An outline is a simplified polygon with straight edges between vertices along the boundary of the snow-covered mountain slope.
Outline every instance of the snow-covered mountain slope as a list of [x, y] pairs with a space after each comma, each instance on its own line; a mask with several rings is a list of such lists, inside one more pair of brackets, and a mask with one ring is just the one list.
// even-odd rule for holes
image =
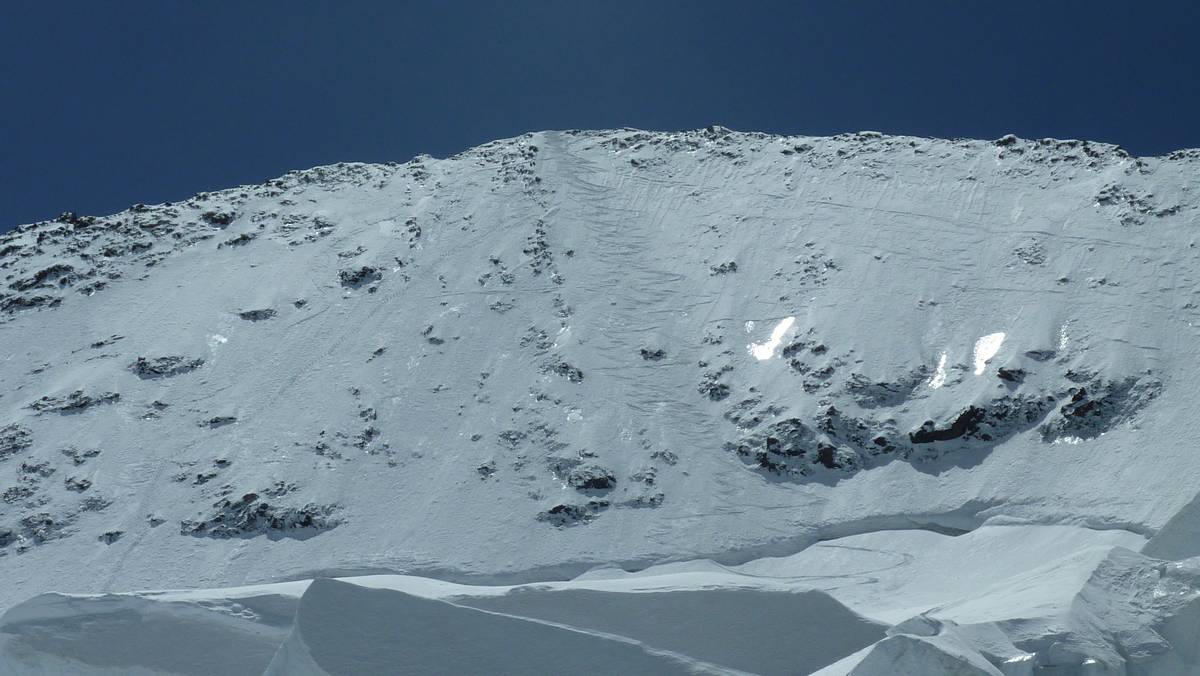
[[[487, 144], [446, 160], [420, 157], [403, 165], [342, 164], [289, 174], [277, 180], [98, 218], [70, 214], [0, 236], [0, 384], [0, 608], [46, 593], [214, 587], [372, 573], [420, 574], [458, 582], [507, 584], [571, 578], [599, 564], [631, 568], [700, 558], [731, 566], [830, 552], [810, 545], [835, 538], [889, 538], [887, 549], [923, 562], [906, 567], [925, 591], [895, 596], [876, 580], [834, 597], [853, 611], [889, 625], [974, 593], [987, 556], [962, 573], [922, 549], [925, 538], [966, 542], [982, 526], [1021, 529], [1008, 548], [1044, 548], [1070, 526], [1069, 550], [1019, 559], [1033, 589], [1041, 572], [1088, 580], [1116, 545], [1165, 560], [1200, 555], [1192, 534], [1200, 466], [1194, 434], [1200, 329], [1199, 151], [1139, 159], [1105, 144], [1049, 140], [945, 141], [863, 133], [826, 138], [779, 137], [713, 128], [689, 133], [545, 132]], [[923, 638], [885, 640], [848, 670], [890, 657], [954, 651]], [[947, 616], [960, 639], [965, 626], [1017, 616], [990, 612]], [[835, 576], [842, 562], [821, 555], [800, 575]], [[1083, 591], [1059, 585], [1050, 605]]]

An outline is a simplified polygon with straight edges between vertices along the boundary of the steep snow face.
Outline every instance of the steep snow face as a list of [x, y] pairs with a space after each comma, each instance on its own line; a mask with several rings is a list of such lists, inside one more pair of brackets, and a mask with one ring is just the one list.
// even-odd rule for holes
[[45, 591], [217, 586], [376, 570], [509, 582], [571, 576], [602, 562], [633, 566], [707, 556], [726, 564], [793, 554], [817, 540], [916, 525], [959, 534], [992, 519], [1154, 533], [1197, 494], [1200, 462], [1192, 437], [1198, 363], [1197, 152], [1138, 160], [1111, 146], [1076, 141], [952, 141], [858, 134], [826, 138], [778, 137], [714, 129], [687, 133], [547, 132], [487, 144], [445, 160], [422, 157], [401, 165], [344, 164], [288, 174], [276, 180], [99, 218], [68, 214], [0, 237], [0, 337], [5, 351], [0, 366], [0, 608]]

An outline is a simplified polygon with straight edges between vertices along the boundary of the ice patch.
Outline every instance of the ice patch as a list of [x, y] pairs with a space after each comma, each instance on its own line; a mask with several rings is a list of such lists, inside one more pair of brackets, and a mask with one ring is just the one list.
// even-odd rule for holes
[[[749, 351], [756, 359], [761, 361], [769, 359], [773, 357], [780, 346], [786, 333], [793, 325], [795, 321], [795, 317], [787, 317], [779, 322], [773, 330], [770, 339], [763, 343], [753, 343], [747, 346]], [[747, 322], [748, 327], [752, 328], [753, 322]]]
[[940, 355], [938, 364], [934, 375], [929, 382], [930, 389], [938, 389], [944, 385], [947, 377], [946, 367], [947, 357], [947, 353], [944, 352]]
[[220, 345], [227, 343], [228, 339], [224, 336], [220, 334], [214, 334], [208, 337], [208, 345], [211, 350], [215, 350]]
[[998, 352], [1006, 336], [1005, 332], [998, 332], [983, 336], [976, 341], [974, 348], [974, 354], [973, 358], [975, 375], [982, 375], [986, 367], [987, 362]]
[[744, 325], [745, 333], [751, 333], [755, 326], [755, 321], [747, 321]]

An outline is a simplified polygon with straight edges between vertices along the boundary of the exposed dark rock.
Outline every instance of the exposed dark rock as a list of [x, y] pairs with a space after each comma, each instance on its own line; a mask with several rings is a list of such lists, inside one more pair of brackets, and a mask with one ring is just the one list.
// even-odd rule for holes
[[502, 444], [511, 449], [515, 449], [528, 436], [525, 432], [510, 429], [502, 431], [497, 435]]
[[22, 462], [18, 468], [17, 473], [23, 480], [35, 481], [41, 478], [47, 478], [54, 474], [56, 470], [45, 460], [40, 462]]
[[1044, 440], [1050, 441], [1064, 437], [1093, 438], [1132, 418], [1141, 408], [1158, 396], [1162, 384], [1154, 378], [1129, 377], [1122, 380], [1113, 382], [1094, 380], [1085, 385], [1069, 389], [1069, 398], [1058, 410], [1057, 414], [1044, 425], [1041, 430]]
[[214, 470], [207, 470], [196, 474], [194, 479], [192, 482], [193, 485], [202, 485], [207, 483], [218, 476], [218, 472]]
[[381, 430], [374, 426], [368, 426], [356, 436], [352, 446], [360, 449], [364, 449], [380, 436]]
[[986, 410], [975, 406], [969, 406], [959, 413], [949, 425], [940, 427], [932, 420], [928, 420], [917, 430], [910, 432], [909, 437], [910, 441], [915, 444], [920, 444], [957, 439], [976, 432], [986, 416]]
[[278, 311], [268, 308], [266, 309], [259, 309], [240, 311], [238, 313], [239, 318], [248, 321], [255, 321], [253, 322], [268, 320], [276, 316]]
[[929, 378], [928, 367], [922, 366], [893, 381], [882, 381], [874, 382], [860, 374], [852, 374], [846, 384], [846, 390], [853, 396], [856, 403], [865, 408], [876, 408], [897, 406], [912, 398], [915, 391]]
[[949, 425], [939, 426], [932, 421], [926, 421], [919, 429], [909, 433], [909, 440], [914, 444], [924, 444], [941, 441], [949, 441], [957, 439], [983, 441], [993, 445], [1031, 427], [1044, 418], [1053, 405], [1053, 398], [1044, 396], [1024, 396], [1015, 395], [995, 398], [984, 404], [969, 406], [961, 411]]
[[36, 492], [33, 487], [26, 485], [19, 485], [5, 489], [0, 495], [0, 501], [11, 504], [32, 497]]
[[1000, 379], [1011, 383], [1018, 384], [1023, 382], [1027, 374], [1024, 369], [1016, 368], [1010, 368], [1000, 367], [997, 372], [997, 374]]
[[644, 360], [655, 361], [662, 360], [666, 355], [665, 349], [657, 348], [641, 348], [639, 351], [640, 355]]
[[65, 478], [64, 484], [67, 489], [76, 492], [83, 492], [88, 490], [92, 485], [92, 481], [86, 478], [74, 477]]
[[719, 382], [720, 373], [706, 373], [697, 388], [700, 393], [703, 394], [713, 401], [720, 401], [725, 399], [729, 396], [731, 391], [729, 385], [725, 383]]
[[0, 295], [0, 311], [7, 313], [14, 313], [22, 310], [40, 308], [51, 308], [58, 307], [62, 302], [62, 298], [54, 296], [45, 295], [23, 296], [6, 296]]
[[668, 465], [675, 465], [678, 461], [678, 457], [674, 452], [667, 450], [660, 450], [652, 453], [651, 456], [652, 459], [660, 460]]
[[577, 490], [585, 491], [592, 490], [603, 491], [612, 490], [616, 484], [616, 477], [609, 469], [596, 465], [589, 465], [575, 468], [566, 475], [566, 483]]
[[529, 263], [534, 275], [539, 275], [554, 265], [553, 256], [548, 244], [545, 223], [539, 219], [535, 227], [534, 233], [527, 238], [527, 243], [522, 252], [529, 257]]
[[66, 529], [70, 526], [72, 519], [56, 517], [49, 513], [42, 512], [28, 515], [20, 519], [17, 533], [18, 539], [25, 541], [32, 545], [38, 545], [48, 541], [61, 538], [67, 535]]
[[236, 247], [245, 245], [256, 239], [257, 235], [256, 233], [244, 233], [218, 244], [218, 249], [226, 247]]
[[236, 219], [236, 214], [232, 212], [216, 211], [206, 211], [201, 215], [201, 219], [208, 224], [224, 227], [229, 225]]
[[651, 486], [655, 484], [657, 479], [657, 470], [653, 467], [646, 467], [630, 475], [629, 480], [633, 482], [642, 483], [648, 486]]
[[91, 496], [80, 501], [80, 510], [89, 512], [96, 511], [101, 511], [112, 505], [112, 501], [99, 496]]
[[737, 272], [738, 266], [736, 262], [730, 261], [715, 265], [710, 267], [710, 275], [716, 275], [725, 274]]
[[665, 500], [665, 494], [661, 492], [651, 494], [643, 495], [618, 503], [618, 506], [630, 508], [655, 508], [661, 506]]
[[152, 379], [176, 376], [192, 371], [202, 366], [206, 362], [199, 358], [190, 359], [184, 356], [173, 355], [153, 358], [138, 357], [136, 361], [129, 365], [129, 369], [141, 379]]
[[31, 432], [26, 428], [18, 424], [14, 423], [6, 426], [0, 429], [0, 460], [3, 460], [16, 454], [26, 449], [31, 445], [33, 440]]
[[422, 336], [426, 337], [427, 342], [433, 345], [440, 345], [445, 343], [445, 340], [433, 334], [434, 329], [433, 325], [427, 325], [421, 332]]
[[111, 545], [121, 538], [125, 531], [115, 530], [111, 530], [103, 533], [97, 538], [102, 543]]
[[569, 382], [578, 383], [585, 379], [582, 370], [560, 359], [543, 366], [543, 372], [553, 373], [568, 380]]
[[29, 278], [18, 280], [10, 284], [10, 288], [19, 291], [24, 291], [38, 287], [51, 286], [66, 286], [79, 279], [73, 266], [61, 263], [52, 265], [35, 273]]
[[125, 337], [123, 336], [115, 334], [107, 338], [96, 341], [90, 344], [89, 347], [93, 349], [98, 349], [109, 346], [123, 339]]
[[78, 466], [83, 464], [89, 459], [99, 455], [101, 451], [93, 449], [82, 451], [72, 447], [61, 450], [61, 453], [70, 459], [74, 465]]
[[275, 482], [270, 486], [262, 490], [262, 494], [272, 498], [278, 498], [296, 491], [298, 488], [297, 484], [280, 480]]
[[278, 507], [261, 500], [257, 493], [249, 493], [236, 500], [225, 498], [214, 503], [215, 512], [206, 518], [198, 521], [188, 520], [181, 522], [181, 534], [199, 537], [226, 538], [265, 535], [269, 537], [303, 537], [331, 529], [340, 524], [339, 520], [331, 516], [336, 509], [335, 505], [318, 505], [309, 503], [301, 507]]
[[364, 265], [358, 268], [348, 269], [339, 271], [339, 280], [342, 286], [354, 289], [382, 280], [383, 276], [382, 272], [378, 267]]
[[237, 418], [233, 416], [216, 416], [203, 421], [199, 424], [202, 426], [206, 426], [210, 428], [216, 428], [225, 426], [237, 422]]
[[64, 397], [57, 397], [45, 396], [27, 406], [39, 413], [57, 412], [64, 415], [79, 413], [94, 406], [114, 403], [120, 399], [120, 394], [113, 392], [102, 393], [94, 396], [84, 394], [84, 390], [77, 390]]
[[583, 505], [573, 504], [558, 504], [545, 511], [538, 513], [536, 520], [547, 522], [555, 526], [560, 527], [585, 524], [593, 520], [599, 512], [609, 508], [609, 502], [605, 500], [592, 500]]
[[748, 436], [738, 443], [726, 445], [741, 457], [753, 460], [760, 468], [776, 473], [790, 473], [794, 471], [804, 474], [810, 473], [807, 466], [816, 448], [816, 432], [797, 418], [788, 418], [772, 424], [760, 432]]

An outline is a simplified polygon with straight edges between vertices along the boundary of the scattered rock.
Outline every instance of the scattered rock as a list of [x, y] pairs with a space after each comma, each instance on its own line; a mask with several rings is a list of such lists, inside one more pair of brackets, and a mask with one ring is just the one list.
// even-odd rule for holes
[[543, 372], [553, 373], [568, 380], [569, 382], [578, 383], [584, 379], [584, 374], [580, 369], [560, 359], [558, 359], [543, 366]]
[[589, 465], [576, 468], [567, 474], [566, 481], [569, 486], [581, 491], [608, 491], [616, 487], [616, 477], [609, 469], [596, 465]]
[[181, 534], [199, 537], [223, 538], [260, 536], [301, 538], [331, 529], [340, 524], [339, 520], [331, 516], [337, 507], [333, 505], [320, 505], [309, 503], [299, 507], [278, 507], [261, 500], [257, 493], [249, 493], [236, 500], [222, 499], [213, 504], [215, 511], [205, 519], [181, 521]]
[[339, 281], [343, 287], [354, 289], [380, 281], [383, 277], [382, 271], [378, 267], [364, 265], [358, 268], [341, 270], [339, 273]]
[[539, 513], [536, 518], [539, 521], [547, 522], [557, 527], [571, 526], [585, 524], [591, 521], [602, 511], [609, 507], [609, 502], [604, 500], [592, 500], [583, 505], [571, 504], [558, 504], [545, 511]]
[[256, 239], [257, 235], [256, 233], [244, 233], [218, 244], [218, 249], [226, 247], [237, 247], [245, 245]]
[[222, 227], [230, 225], [236, 219], [236, 214], [232, 212], [218, 211], [208, 211], [201, 214], [201, 218], [204, 222]]
[[111, 545], [121, 538], [125, 531], [115, 530], [111, 530], [103, 533], [96, 539], [105, 544]]
[[62, 449], [61, 453], [70, 459], [74, 465], [78, 466], [84, 464], [88, 459], [96, 457], [100, 454], [99, 450], [93, 449], [81, 451], [73, 447]]
[[630, 508], [656, 508], [662, 505], [665, 500], [665, 495], [661, 491], [653, 494], [641, 495], [618, 504], [618, 506]]
[[997, 374], [1000, 379], [1010, 383], [1018, 384], [1023, 382], [1027, 374], [1024, 369], [1016, 368], [1010, 368], [1000, 367], [997, 372]]
[[74, 477], [69, 477], [64, 482], [65, 487], [70, 491], [79, 492], [86, 492], [92, 485], [92, 481], [86, 478]]
[[86, 395], [83, 390], [77, 390], [64, 397], [57, 397], [45, 396], [27, 406], [39, 413], [57, 412], [63, 415], [67, 415], [79, 413], [87, 409], [98, 405], [114, 403], [120, 399], [120, 394], [113, 392], [102, 393], [94, 396]]
[[138, 357], [136, 361], [129, 365], [129, 369], [141, 379], [151, 379], [171, 377], [196, 370], [206, 362], [201, 358], [190, 359], [184, 356], [172, 355], [154, 358]]
[[929, 369], [923, 365], [893, 381], [873, 381], [860, 374], [852, 374], [845, 385], [846, 389], [853, 397], [856, 403], [865, 409], [897, 406], [911, 399], [920, 386], [929, 379]]
[[678, 457], [674, 452], [667, 450], [657, 450], [650, 455], [652, 459], [660, 460], [666, 464], [671, 466], [676, 465], [678, 461]]
[[14, 422], [0, 429], [0, 460], [3, 460], [25, 450], [31, 446], [33, 439], [31, 432], [26, 428]]
[[729, 396], [731, 391], [729, 385], [718, 381], [721, 373], [706, 373], [697, 388], [700, 393], [706, 396], [713, 401], [720, 401], [725, 399]]
[[277, 311], [273, 309], [253, 309], [255, 310], [239, 311], [238, 316], [243, 320], [257, 322], [271, 319], [277, 315]]
[[1058, 410], [1057, 415], [1045, 423], [1041, 429], [1044, 440], [1051, 441], [1066, 437], [1085, 439], [1093, 438], [1132, 418], [1139, 410], [1157, 397], [1162, 387], [1161, 382], [1151, 377], [1142, 378], [1130, 377], [1114, 382], [1093, 379], [1085, 385], [1068, 389], [1069, 398]]

